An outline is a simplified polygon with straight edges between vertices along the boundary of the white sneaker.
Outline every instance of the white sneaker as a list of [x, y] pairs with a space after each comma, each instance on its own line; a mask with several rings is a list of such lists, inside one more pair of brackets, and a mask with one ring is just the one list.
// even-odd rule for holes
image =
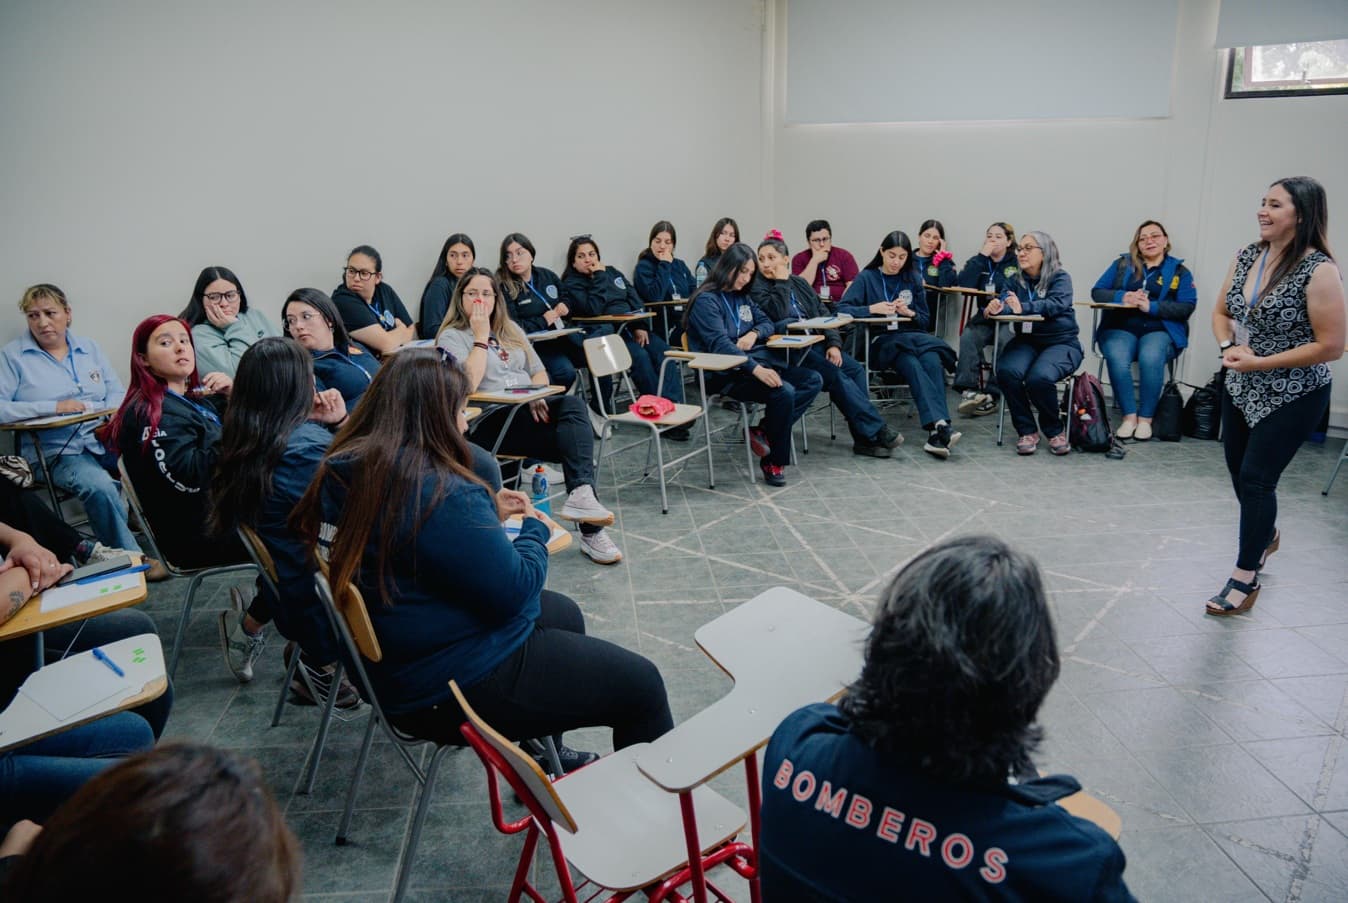
[[219, 621], [220, 640], [227, 667], [240, 683], [250, 682], [254, 676], [253, 666], [263, 651], [266, 641], [265, 631], [255, 636], [248, 634], [242, 625], [247, 605], [251, 600], [251, 594], [245, 591], [249, 588], [236, 586], [229, 589], [232, 608], [221, 613]]
[[571, 521], [596, 524], [603, 526], [611, 525], [615, 519], [614, 514], [599, 503], [592, 486], [587, 484], [579, 486], [569, 494], [558, 516]]
[[605, 530], [601, 529], [597, 532], [589, 535], [582, 533], [580, 539], [580, 546], [582, 553], [598, 564], [605, 565], [615, 564], [621, 561], [623, 556], [620, 550]]
[[93, 548], [84, 562], [84, 564], [90, 564], [110, 560], [124, 555], [128, 556], [139, 553], [133, 553], [123, 549], [108, 547], [96, 541]]
[[962, 393], [960, 402], [957, 409], [960, 414], [967, 415], [972, 415], [979, 408], [992, 400], [992, 396], [987, 393], [979, 392], [972, 390], [967, 390]]

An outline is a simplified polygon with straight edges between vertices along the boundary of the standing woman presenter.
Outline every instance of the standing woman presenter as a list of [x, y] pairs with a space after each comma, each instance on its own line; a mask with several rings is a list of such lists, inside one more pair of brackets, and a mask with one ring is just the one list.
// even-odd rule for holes
[[1220, 616], [1242, 613], [1253, 607], [1261, 587], [1257, 574], [1281, 542], [1276, 525], [1278, 480], [1299, 447], [1323, 418], [1332, 391], [1329, 363], [1342, 357], [1345, 345], [1345, 302], [1342, 277], [1327, 245], [1327, 200], [1323, 187], [1310, 177], [1291, 177], [1273, 183], [1263, 197], [1258, 214], [1259, 241], [1241, 249], [1229, 270], [1211, 318], [1226, 374], [1222, 419], [1222, 436], [1226, 460], [1240, 508], [1239, 549], [1235, 568], [1222, 590], [1207, 601], [1207, 613]]

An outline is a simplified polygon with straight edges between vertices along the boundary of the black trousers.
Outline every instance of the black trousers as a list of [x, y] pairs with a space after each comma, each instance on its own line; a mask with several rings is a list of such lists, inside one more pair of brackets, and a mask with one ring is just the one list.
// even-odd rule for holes
[[[486, 678], [463, 691], [470, 705], [491, 726], [514, 741], [549, 736], [560, 738], [563, 731], [582, 727], [605, 726], [612, 728], [614, 749], [654, 740], [672, 728], [673, 721], [661, 675], [655, 665], [642, 656], [612, 643], [585, 635], [583, 615], [573, 599], [546, 589], [541, 595], [541, 613], [531, 637]], [[465, 719], [461, 709], [454, 700], [402, 716], [389, 716], [397, 727], [415, 736], [443, 743], [464, 744], [459, 728]]]
[[[526, 404], [516, 414], [498, 449], [503, 454], [517, 455], [561, 464], [568, 492], [581, 485], [594, 485], [594, 441], [592, 427], [584, 403], [574, 394], [547, 397], [549, 421], [536, 422]], [[470, 437], [473, 443], [490, 449], [501, 434], [511, 408], [503, 406], [484, 415], [471, 426]]]
[[1302, 443], [1318, 425], [1328, 406], [1332, 387], [1327, 385], [1284, 405], [1262, 419], [1252, 429], [1228, 395], [1223, 395], [1222, 434], [1226, 462], [1240, 507], [1239, 549], [1236, 567], [1245, 570], [1257, 570], [1264, 551], [1274, 535], [1277, 512], [1276, 488], [1282, 473]]

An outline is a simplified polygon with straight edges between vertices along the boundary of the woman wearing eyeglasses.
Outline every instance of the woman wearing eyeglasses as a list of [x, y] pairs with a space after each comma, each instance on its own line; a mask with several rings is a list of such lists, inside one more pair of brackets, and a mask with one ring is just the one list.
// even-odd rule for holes
[[[602, 527], [614, 523], [614, 514], [599, 503], [594, 489], [593, 433], [584, 403], [576, 395], [556, 395], [532, 401], [510, 418], [514, 406], [499, 406], [484, 413], [473, 425], [472, 440], [493, 448], [499, 438], [501, 453], [561, 463], [568, 495], [558, 516], [580, 523], [582, 553], [598, 564], [616, 564], [623, 555]], [[470, 269], [456, 287], [436, 344], [464, 366], [471, 392], [498, 392], [548, 385], [548, 373], [521, 328], [508, 317], [500, 283], [488, 268]]]
[[240, 281], [232, 271], [224, 267], [212, 266], [202, 270], [198, 277], [189, 303], [179, 316], [191, 326], [194, 345], [197, 350], [198, 369], [201, 374], [220, 373], [233, 379], [239, 360], [245, 351], [261, 338], [280, 334], [272, 323], [260, 310], [250, 308]]
[[357, 343], [352, 342], [333, 303], [324, 292], [313, 288], [301, 288], [291, 293], [283, 304], [282, 319], [285, 336], [293, 338], [312, 355], [316, 381], [319, 389], [334, 388], [341, 394], [348, 409], [353, 408], [372, 380], [379, 367], [379, 360]]
[[1078, 338], [1079, 330], [1073, 306], [1073, 289], [1070, 275], [1062, 268], [1056, 243], [1046, 232], [1034, 231], [1023, 234], [1017, 249], [1018, 273], [1007, 281], [1001, 295], [987, 304], [986, 315], [993, 318], [1001, 314], [1043, 316], [1042, 322], [1011, 322], [1012, 336], [999, 356], [996, 376], [1017, 433], [1017, 455], [1034, 455], [1043, 435], [1053, 455], [1068, 455], [1071, 449], [1059, 408], [1057, 383], [1074, 372], [1085, 357]]
[[[561, 295], [561, 281], [553, 271], [535, 264], [536, 249], [530, 239], [520, 232], [507, 234], [501, 243], [499, 264], [496, 274], [504, 292], [509, 316], [526, 334], [566, 328], [565, 318], [571, 311]], [[577, 369], [586, 367], [582, 332], [535, 343], [534, 348], [547, 370], [550, 384], [570, 388], [576, 381]]]
[[454, 288], [464, 273], [475, 265], [475, 245], [467, 234], [455, 232], [447, 237], [438, 256], [431, 276], [424, 290], [421, 299], [418, 335], [422, 340], [434, 340], [447, 311]]
[[[1149, 440], [1152, 435], [1152, 420], [1163, 388], [1165, 365], [1188, 345], [1188, 318], [1195, 312], [1197, 296], [1192, 276], [1181, 260], [1170, 255], [1171, 244], [1163, 224], [1150, 219], [1138, 227], [1128, 253], [1120, 256], [1102, 275], [1091, 291], [1094, 302], [1117, 304], [1120, 310], [1103, 310], [1095, 340], [1109, 370], [1111, 389], [1124, 418], [1114, 435], [1121, 439]], [[1131, 366], [1137, 360], [1140, 380], [1140, 399], [1134, 391]]]
[[344, 283], [333, 292], [332, 299], [350, 336], [378, 354], [386, 354], [417, 338], [415, 326], [403, 303], [395, 291], [382, 280], [382, 257], [372, 246], [360, 245], [350, 252], [343, 274]]

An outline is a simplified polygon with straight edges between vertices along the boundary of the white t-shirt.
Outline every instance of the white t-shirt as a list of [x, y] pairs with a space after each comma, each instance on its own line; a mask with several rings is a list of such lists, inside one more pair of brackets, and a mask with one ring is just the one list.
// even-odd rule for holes
[[[531, 385], [533, 375], [546, 369], [531, 345], [521, 349], [506, 348], [499, 343], [494, 335], [488, 338], [489, 349], [486, 353], [486, 363], [483, 378], [475, 391], [490, 392]], [[442, 331], [437, 340], [437, 346], [449, 352], [460, 362], [466, 361], [475, 343], [471, 330], [450, 330]]]

